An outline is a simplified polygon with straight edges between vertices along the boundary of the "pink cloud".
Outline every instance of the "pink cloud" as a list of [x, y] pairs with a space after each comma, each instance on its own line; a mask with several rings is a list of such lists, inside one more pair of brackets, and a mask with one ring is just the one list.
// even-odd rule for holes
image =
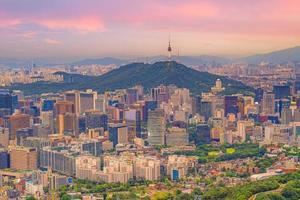
[[61, 41], [49, 38], [47, 38], [43, 41], [46, 43], [50, 45], [61, 45], [64, 43]]
[[64, 19], [42, 19], [34, 21], [35, 23], [46, 27], [50, 29], [59, 30], [73, 30], [83, 32], [99, 32], [105, 31], [105, 28], [103, 22], [97, 18], [93, 17], [80, 17], [82, 18]]
[[37, 36], [38, 33], [34, 31], [28, 31], [21, 34], [21, 36], [25, 38], [31, 39]]
[[5, 19], [1, 18], [3, 19], [0, 18], [0, 28], [11, 27], [11, 26], [15, 26], [19, 24], [21, 24], [21, 20], [17, 19]]

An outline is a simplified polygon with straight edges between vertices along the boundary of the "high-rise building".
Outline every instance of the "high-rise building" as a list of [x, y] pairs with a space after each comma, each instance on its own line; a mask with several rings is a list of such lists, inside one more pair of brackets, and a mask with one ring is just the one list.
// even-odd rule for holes
[[267, 115], [271, 115], [275, 113], [275, 95], [272, 93], [264, 92], [263, 96], [262, 111], [263, 113]]
[[114, 148], [117, 144], [127, 144], [128, 142], [128, 129], [126, 125], [127, 124], [120, 123], [118, 124], [110, 124], [109, 127], [109, 140], [114, 143], [113, 144]]
[[181, 146], [188, 145], [189, 141], [188, 140], [188, 134], [185, 128], [172, 127], [167, 129], [166, 138], [166, 145], [171, 146]]
[[200, 115], [204, 117], [206, 121], [207, 120], [212, 116], [212, 104], [211, 100], [206, 99], [202, 99], [201, 101], [200, 108]]
[[130, 89], [126, 89], [126, 103], [129, 105], [136, 103], [138, 100], [138, 90], [134, 88], [128, 88]]
[[238, 96], [225, 96], [224, 105], [225, 103], [225, 116], [226, 116], [230, 113], [235, 114], [237, 117], [237, 115], [239, 111], [238, 100]]
[[97, 110], [90, 110], [85, 112], [86, 118], [86, 127], [87, 129], [94, 128], [104, 128], [105, 131], [108, 130], [108, 116], [105, 114]]
[[69, 91], [64, 94], [65, 95], [65, 99], [67, 102], [71, 102], [74, 106], [73, 111], [74, 113], [79, 114], [81, 113], [80, 98], [80, 91], [74, 90], [73, 91]]
[[291, 95], [291, 89], [290, 85], [286, 85], [288, 84], [284, 85], [274, 85], [273, 88], [273, 92], [275, 96], [275, 99], [289, 98]]
[[159, 101], [157, 102], [161, 102], [165, 101], [164, 102], [168, 101], [169, 98], [168, 87], [164, 85], [160, 85], [160, 86], [151, 89], [151, 96], [152, 100]]
[[124, 118], [126, 122], [126, 124], [128, 128], [128, 137], [129, 141], [134, 141], [132, 140], [136, 137], [141, 137], [141, 125], [142, 119], [141, 115], [142, 113], [141, 109], [128, 109], [130, 110], [125, 110], [124, 114]]
[[21, 170], [36, 170], [37, 168], [38, 161], [37, 152], [36, 148], [30, 148], [19, 146], [13, 146], [12, 148], [11, 146], [10, 157], [11, 167], [12, 169]]
[[154, 101], [150, 100], [149, 101], [145, 101], [145, 103], [143, 109], [143, 121], [146, 122], [148, 121], [148, 114], [149, 110], [154, 110], [158, 107], [157, 102], [158, 101]]
[[75, 113], [75, 108], [73, 103], [68, 101], [59, 101], [55, 103], [54, 116], [57, 117], [59, 115], [64, 115], [66, 113]]
[[14, 94], [13, 93], [12, 91], [4, 89], [0, 89], [0, 109], [8, 109], [10, 112], [10, 114], [13, 114], [15, 108], [16, 109], [18, 105], [18, 96]]
[[24, 114], [15, 114], [13, 115], [8, 117], [6, 126], [9, 128], [10, 138], [12, 140], [16, 139], [16, 134], [17, 130], [24, 128], [29, 128], [31, 126], [30, 117], [31, 119], [30, 115]]
[[106, 100], [105, 95], [98, 95], [97, 99], [95, 101], [95, 109], [100, 111], [104, 113], [106, 113]]
[[164, 114], [164, 110], [160, 109], [156, 109], [152, 111], [150, 109], [149, 113], [147, 126], [148, 132], [148, 141], [150, 144], [159, 145], [164, 145], [165, 143], [165, 142], [166, 122]]
[[80, 92], [80, 113], [83, 113], [88, 110], [94, 110], [96, 106], [95, 104], [97, 97], [97, 92], [95, 91], [89, 90], [84, 91], [86, 92]]
[[197, 124], [196, 133], [197, 137], [195, 139], [195, 143], [198, 144], [209, 143], [211, 139], [210, 136], [210, 128], [208, 124], [199, 124], [198, 126]]

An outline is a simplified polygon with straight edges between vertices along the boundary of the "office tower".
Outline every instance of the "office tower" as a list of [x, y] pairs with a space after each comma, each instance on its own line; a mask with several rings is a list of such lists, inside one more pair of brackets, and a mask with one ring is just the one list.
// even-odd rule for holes
[[293, 114], [292, 109], [288, 108], [283, 108], [281, 115], [281, 123], [284, 124], [290, 124], [288, 123], [293, 122]]
[[80, 91], [73, 90], [75, 91], [69, 91], [64, 94], [65, 96], [65, 101], [70, 102], [74, 105], [73, 112], [79, 115], [81, 113], [80, 98]]
[[24, 114], [15, 114], [13, 115], [8, 117], [7, 122], [7, 126], [9, 129], [10, 135], [10, 139], [12, 140], [16, 139], [16, 133], [18, 129], [27, 128], [29, 128], [31, 124], [30, 121], [30, 115]]
[[236, 117], [239, 111], [238, 98], [238, 96], [225, 96], [224, 105], [225, 103], [225, 116], [226, 116], [230, 113], [234, 114]]
[[131, 143], [135, 137], [141, 137], [141, 120], [142, 122], [141, 115], [141, 108], [140, 110], [134, 109], [129, 109], [124, 112], [124, 118], [126, 122], [126, 124], [128, 128], [128, 138]]
[[105, 131], [108, 130], [108, 116], [105, 114], [99, 111], [95, 110], [90, 110], [85, 113], [86, 117], [86, 127], [87, 129], [94, 128], [104, 128]]
[[8, 109], [10, 112], [10, 114], [13, 114], [14, 110], [17, 108], [18, 104], [18, 99], [17, 95], [13, 94], [13, 92], [9, 90], [4, 89], [0, 89], [0, 109]]
[[109, 139], [113, 144], [114, 148], [117, 144], [127, 144], [128, 142], [128, 129], [126, 125], [127, 124], [122, 123], [118, 123], [120, 124], [110, 124], [109, 127]]
[[291, 89], [290, 85], [274, 85], [273, 88], [273, 92], [275, 96], [275, 99], [289, 98], [291, 95]]
[[45, 98], [42, 102], [42, 111], [45, 112], [52, 111], [54, 110], [54, 106], [55, 102], [54, 100], [46, 99]]
[[210, 128], [208, 124], [199, 124], [198, 126], [197, 124], [196, 131], [196, 135], [197, 135], [195, 139], [195, 144], [202, 144], [209, 143], [211, 139], [210, 136]]
[[9, 145], [9, 130], [8, 128], [4, 128], [0, 127], [0, 148], [3, 147], [3, 148], [7, 148]]
[[101, 161], [99, 157], [85, 155], [83, 156], [79, 156], [77, 157], [75, 162], [76, 168], [76, 178], [84, 180], [97, 181], [96, 178], [95, 174], [99, 169], [100, 171]]
[[155, 88], [152, 88], [151, 91], [150, 90], [152, 100], [154, 100], [160, 102], [167, 102], [169, 98], [168, 87], [164, 85], [161, 85]]
[[275, 110], [275, 95], [272, 93], [270, 93], [264, 92], [262, 106], [262, 112], [267, 115], [271, 115], [274, 114]]
[[0, 169], [5, 169], [10, 167], [10, 158], [9, 154], [7, 150], [3, 149], [0, 148]]
[[255, 102], [259, 102], [260, 103], [263, 99], [264, 90], [261, 88], [257, 88], [259, 89], [255, 89], [255, 99], [254, 100]]
[[40, 166], [40, 152], [42, 148], [50, 146], [50, 140], [46, 138], [32, 137], [26, 137], [28, 138], [23, 139], [20, 145], [29, 148], [35, 148], [37, 151], [37, 164], [39, 168]]
[[200, 110], [200, 115], [204, 117], [206, 121], [207, 120], [212, 116], [212, 104], [211, 100], [206, 99], [202, 99], [201, 101]]
[[134, 88], [128, 88], [130, 89], [126, 89], [126, 104], [130, 105], [136, 103], [138, 100], [138, 90]]
[[134, 177], [137, 179], [151, 180], [152, 181], [159, 180], [160, 176], [160, 160], [154, 157], [137, 157], [134, 161], [133, 167], [134, 173]]
[[185, 128], [171, 127], [172, 128], [168, 128], [166, 134], [166, 145], [171, 146], [181, 146], [188, 145], [189, 143], [188, 138], [188, 134], [186, 129]]
[[212, 96], [211, 99], [211, 112], [213, 116], [215, 114], [217, 110], [222, 110], [220, 109], [224, 110], [224, 97], [222, 96]]
[[148, 100], [146, 101], [145, 102], [143, 109], [143, 121], [146, 122], [148, 121], [148, 114], [149, 110], [154, 110], [158, 107], [157, 102], [157, 101]]
[[60, 101], [56, 102], [54, 107], [55, 109], [54, 108], [55, 113], [54, 111], [54, 116], [57, 117], [59, 115], [64, 115], [66, 113], [75, 113], [75, 108], [73, 103], [68, 101]]
[[164, 145], [165, 143], [165, 142], [166, 122], [164, 114], [164, 110], [160, 109], [156, 109], [152, 111], [150, 109], [149, 113], [147, 126], [148, 132], [148, 141], [150, 144], [157, 145]]
[[95, 101], [95, 109], [100, 111], [104, 113], [106, 113], [106, 102], [105, 95], [98, 95], [97, 99]]
[[64, 134], [77, 136], [79, 133], [78, 126], [78, 122], [77, 115], [74, 113], [66, 113], [63, 118], [64, 122]]
[[86, 92], [80, 92], [80, 113], [84, 113], [85, 112], [88, 110], [95, 110], [95, 101], [97, 98], [97, 92], [95, 91], [89, 90], [84, 91]]
[[21, 170], [36, 170], [38, 161], [37, 152], [35, 148], [30, 148], [19, 146], [13, 146], [11, 149], [10, 155], [11, 167], [12, 169]]
[[51, 131], [52, 133], [54, 129], [54, 125], [53, 121], [54, 121], [53, 111], [43, 111], [42, 110], [41, 115], [40, 117], [42, 122], [41, 122], [43, 126], [48, 127]]

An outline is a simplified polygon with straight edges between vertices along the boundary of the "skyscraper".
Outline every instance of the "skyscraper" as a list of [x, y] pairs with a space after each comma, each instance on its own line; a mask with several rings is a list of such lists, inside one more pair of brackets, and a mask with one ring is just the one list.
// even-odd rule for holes
[[164, 113], [164, 110], [160, 109], [156, 109], [154, 110], [150, 110], [149, 113], [147, 126], [148, 132], [148, 141], [150, 144], [159, 145], [163, 145], [165, 144], [165, 140], [166, 124]]
[[239, 113], [238, 100], [238, 96], [225, 96], [225, 116], [226, 116], [230, 113], [232, 113], [236, 115], [237, 116], [238, 111]]
[[274, 114], [275, 110], [275, 95], [272, 93], [264, 92], [263, 97], [262, 112], [266, 114], [266, 115], [270, 115]]
[[5, 109], [9, 109], [11, 114], [13, 113], [15, 108], [17, 108], [18, 104], [18, 96], [14, 94], [13, 93], [12, 91], [4, 89], [0, 89], [0, 109], [4, 108]]

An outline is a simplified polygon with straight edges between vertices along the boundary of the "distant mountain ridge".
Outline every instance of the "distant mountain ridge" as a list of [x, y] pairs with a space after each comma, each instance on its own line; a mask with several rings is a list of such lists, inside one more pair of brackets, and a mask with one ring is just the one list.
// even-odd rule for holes
[[118, 66], [126, 64], [130, 63], [129, 62], [128, 60], [116, 58], [110, 57], [102, 57], [104, 58], [90, 59], [86, 59], [75, 62], [70, 64], [73, 65], [89, 65], [93, 64], [106, 65], [114, 65]]
[[[215, 56], [204, 55], [198, 56], [173, 56], [173, 59], [185, 65], [192, 66], [206, 66], [208, 65], [215, 66], [233, 63], [238, 62], [242, 62], [248, 64], [258, 64], [264, 62], [275, 64], [284, 64], [289, 62], [293, 62], [295, 63], [300, 62], [300, 46], [295, 47], [262, 54], [258, 54], [250, 56], [240, 58], [236, 59], [231, 59]], [[153, 56], [155, 57], [144, 58], [140, 58], [136, 60], [143, 62], [148, 62], [152, 63], [157, 62], [161, 60], [165, 60], [169, 59], [165, 56]], [[110, 63], [113, 63], [117, 65], [120, 63], [125, 64], [131, 61], [127, 60], [115, 59], [116, 61], [111, 57]], [[98, 60], [102, 61], [102, 59], [88, 59], [88, 63], [92, 64], [92, 63], [96, 64]], [[79, 63], [85, 63], [86, 61], [84, 60]]]
[[[263, 54], [259, 54], [240, 58], [234, 59], [230, 59], [222, 57], [206, 55], [196, 56], [178, 56], [174, 55], [172, 59], [185, 65], [190, 66], [216, 66], [233, 63], [240, 62], [248, 64], [258, 64], [262, 62], [268, 62], [274, 64], [281, 64], [289, 62], [293, 62], [295, 63], [300, 62], [300, 46], [291, 48], [285, 49]], [[65, 65], [73, 66], [78, 65], [90, 65], [94, 64], [105, 65], [112, 65], [119, 66], [127, 64], [134, 62], [141, 62], [154, 63], [163, 60], [168, 60], [167, 56], [152, 56], [150, 57], [142, 57], [134, 59], [125, 59], [110, 57], [106, 57], [90, 59], [85, 59], [74, 62], [65, 62]], [[15, 67], [31, 66], [33, 62], [38, 65], [61, 65], [64, 63], [61, 61], [57, 62], [51, 61], [47, 59], [25, 60], [20, 59], [0, 58], [0, 65]]]
[[169, 85], [172, 84], [182, 88], [188, 88], [194, 95], [209, 91], [217, 79], [221, 79], [226, 90], [226, 93], [230, 94], [235, 93], [242, 93], [253, 92], [252, 88], [247, 86], [240, 82], [224, 77], [215, 75], [205, 72], [200, 72], [185, 66], [174, 61], [170, 62], [166, 61], [162, 61], [152, 64], [138, 63], [134, 63], [122, 66], [103, 75], [95, 77], [73, 74], [62, 73], [65, 81], [64, 83], [59, 83], [39, 82], [31, 84], [22, 84], [14, 85], [9, 88], [23, 90], [27, 94], [36, 94], [63, 91], [77, 89], [77, 90], [92, 89], [102, 93], [102, 92], [120, 89], [124, 89], [132, 87], [136, 85], [142, 85], [146, 91], [161, 84]]
[[281, 64], [291, 62], [300, 62], [300, 46], [297, 46], [297, 47], [276, 51], [269, 53], [263, 54], [259, 54], [243, 58], [239, 59], [242, 61], [249, 64], [258, 64], [264, 62], [268, 62], [274, 64]]

